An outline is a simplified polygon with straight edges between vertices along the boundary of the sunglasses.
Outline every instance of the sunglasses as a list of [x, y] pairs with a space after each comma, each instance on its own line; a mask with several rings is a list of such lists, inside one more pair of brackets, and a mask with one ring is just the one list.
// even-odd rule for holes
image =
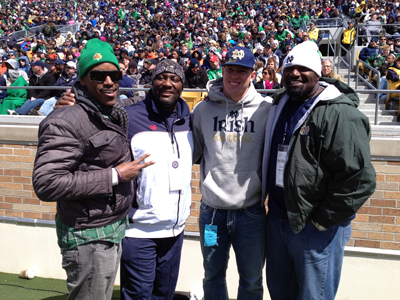
[[270, 73], [266, 72], [261, 73], [264, 75], [268, 75]]
[[122, 80], [122, 72], [120, 71], [93, 71], [89, 72], [89, 77], [92, 81], [102, 83], [106, 80], [107, 77], [111, 77], [109, 78], [114, 82], [118, 82]]

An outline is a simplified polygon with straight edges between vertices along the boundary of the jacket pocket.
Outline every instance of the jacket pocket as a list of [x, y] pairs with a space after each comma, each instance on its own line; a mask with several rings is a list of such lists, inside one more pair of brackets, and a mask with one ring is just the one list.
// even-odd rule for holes
[[108, 145], [115, 139], [117, 135], [115, 132], [107, 131], [100, 131], [100, 132], [89, 138], [89, 140], [93, 146], [93, 147], [97, 148]]

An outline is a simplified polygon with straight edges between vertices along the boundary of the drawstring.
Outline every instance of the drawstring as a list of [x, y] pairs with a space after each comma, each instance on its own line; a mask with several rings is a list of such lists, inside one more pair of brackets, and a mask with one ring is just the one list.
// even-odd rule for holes
[[325, 109], [322, 121], [321, 132], [319, 136], [318, 135], [319, 142], [319, 146], [317, 164], [316, 171], [316, 175], [314, 183], [313, 188], [314, 191], [318, 191], [317, 183], [318, 179], [319, 171], [320, 160], [322, 149], [323, 141], [325, 137], [323, 134], [326, 121], [326, 115], [329, 104], [330, 106], [330, 101], [328, 101], [326, 107], [325, 105]]

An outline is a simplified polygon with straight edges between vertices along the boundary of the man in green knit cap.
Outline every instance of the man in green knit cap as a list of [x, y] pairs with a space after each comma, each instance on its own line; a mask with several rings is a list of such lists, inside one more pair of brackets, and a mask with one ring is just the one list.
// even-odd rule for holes
[[121, 241], [125, 234], [125, 228], [133, 197], [132, 181], [142, 169], [154, 163], [150, 161], [140, 164], [149, 154], [144, 155], [132, 161], [127, 140], [128, 119], [127, 112], [117, 101], [119, 86], [122, 75], [118, 62], [110, 45], [97, 39], [88, 41], [79, 58], [79, 75], [80, 81], [74, 84], [72, 91], [75, 95], [76, 104], [72, 106], [65, 106], [53, 111], [39, 126], [39, 141], [32, 179], [36, 194], [43, 201], [57, 201], [56, 229], [62, 256], [62, 267], [66, 270], [69, 293], [68, 299], [93, 299], [100, 300], [111, 299], [115, 279], [122, 251]]

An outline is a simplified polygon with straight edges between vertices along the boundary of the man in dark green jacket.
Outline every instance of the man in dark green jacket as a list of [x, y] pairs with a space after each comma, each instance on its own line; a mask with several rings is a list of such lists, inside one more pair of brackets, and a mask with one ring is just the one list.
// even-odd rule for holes
[[334, 300], [338, 288], [345, 246], [351, 236], [351, 221], [358, 210], [374, 191], [376, 176], [371, 161], [369, 145], [370, 133], [369, 119], [357, 109], [359, 102], [358, 96], [350, 87], [334, 79], [321, 78], [321, 64], [317, 46], [314, 42], [307, 41], [296, 46], [284, 60], [282, 82], [286, 89], [276, 94], [268, 116], [264, 149], [262, 178], [263, 200], [268, 196], [267, 234], [267, 284], [272, 299], [315, 299]]

